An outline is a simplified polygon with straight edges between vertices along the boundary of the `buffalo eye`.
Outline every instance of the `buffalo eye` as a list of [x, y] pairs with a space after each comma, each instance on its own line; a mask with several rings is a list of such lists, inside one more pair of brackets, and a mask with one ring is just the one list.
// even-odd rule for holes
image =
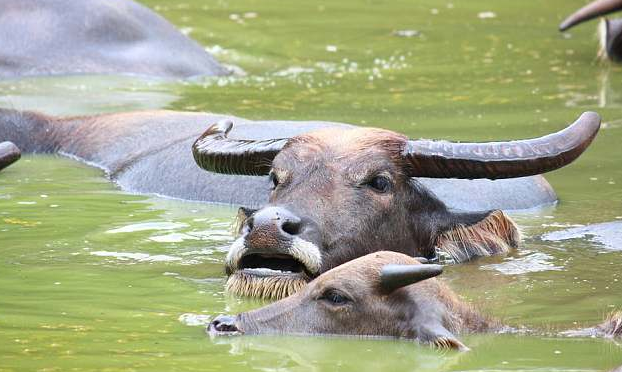
[[334, 306], [342, 306], [352, 301], [349, 297], [341, 292], [333, 289], [324, 292], [320, 298], [322, 300]]
[[366, 185], [376, 192], [381, 193], [385, 193], [389, 191], [391, 187], [391, 181], [387, 176], [380, 175], [376, 176], [375, 176], [367, 181]]
[[274, 190], [279, 185], [279, 181], [277, 176], [274, 171], [273, 173], [272, 170], [269, 174], [269, 180], [271, 184], [271, 189]]

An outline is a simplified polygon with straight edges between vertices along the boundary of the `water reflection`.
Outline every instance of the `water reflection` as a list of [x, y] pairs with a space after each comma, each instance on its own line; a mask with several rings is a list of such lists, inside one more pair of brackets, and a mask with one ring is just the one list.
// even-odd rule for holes
[[246, 356], [245, 368], [249, 370], [272, 371], [285, 369], [289, 371], [321, 371], [338, 369], [344, 371], [435, 371], [448, 370], [468, 354], [452, 351], [443, 351], [409, 341], [352, 338], [348, 337], [307, 337], [285, 336], [241, 336], [239, 337], [214, 337], [210, 340], [219, 345], [230, 345], [229, 354], [233, 355]]

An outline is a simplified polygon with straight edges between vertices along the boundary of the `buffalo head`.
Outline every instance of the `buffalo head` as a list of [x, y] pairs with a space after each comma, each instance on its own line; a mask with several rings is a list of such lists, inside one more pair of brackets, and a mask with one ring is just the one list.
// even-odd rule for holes
[[258, 297], [282, 298], [295, 292], [316, 276], [343, 263], [372, 252], [386, 250], [434, 259], [439, 252], [457, 261], [503, 252], [517, 245], [520, 236], [513, 222], [500, 211], [486, 211], [470, 213], [452, 211], [417, 181], [417, 177], [456, 178], [512, 178], [543, 173], [563, 166], [574, 160], [590, 143], [599, 128], [600, 119], [596, 113], [585, 113], [571, 126], [559, 132], [533, 140], [483, 143], [453, 143], [444, 141], [410, 140], [402, 135], [386, 130], [365, 128], [351, 129], [325, 129], [290, 138], [260, 141], [237, 140], [226, 137], [233, 123], [224, 121], [209, 128], [193, 145], [194, 158], [203, 169], [222, 173], [254, 175], [268, 174], [273, 186], [268, 205], [256, 211], [246, 211], [240, 237], [234, 242], [226, 258], [227, 288], [229, 292]]
[[344, 264], [321, 275], [296, 294], [259, 309], [233, 316], [219, 316], [212, 321], [207, 330], [212, 335], [253, 334], [314, 334], [351, 335], [413, 339], [438, 346], [463, 350], [468, 349], [457, 339], [456, 334], [474, 331], [486, 331], [496, 327], [496, 323], [487, 319], [459, 300], [453, 292], [441, 282], [432, 278], [442, 272], [442, 265], [422, 264], [416, 259], [396, 252], [380, 251], [359, 258]]

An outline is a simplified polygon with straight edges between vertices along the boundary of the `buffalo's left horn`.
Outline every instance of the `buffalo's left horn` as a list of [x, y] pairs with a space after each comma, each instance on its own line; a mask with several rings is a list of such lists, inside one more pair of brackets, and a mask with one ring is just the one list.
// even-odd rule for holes
[[269, 173], [272, 160], [288, 141], [287, 139], [254, 140], [246, 140], [230, 139], [226, 137], [234, 125], [228, 118], [220, 121], [209, 128], [196, 140], [192, 147], [194, 159], [201, 168], [212, 172], [241, 175], [264, 175]]
[[622, 9], [622, 0], [597, 0], [588, 4], [569, 16], [560, 24], [559, 29], [560, 31], [564, 31], [578, 24], [603, 15]]
[[0, 170], [4, 169], [21, 158], [21, 150], [13, 143], [9, 141], [0, 142]]
[[571, 125], [558, 132], [534, 139], [502, 142], [472, 143], [454, 143], [446, 141], [418, 140], [411, 140], [407, 142], [402, 155], [410, 167], [411, 176], [437, 178], [456, 178], [471, 179], [482, 178], [495, 179], [521, 177], [544, 173], [560, 168], [572, 162], [586, 149], [596, 135], [600, 127], [600, 116], [593, 112], [585, 112]]
[[387, 264], [381, 269], [380, 278], [381, 285], [384, 291], [388, 293], [405, 286], [438, 276], [443, 272], [443, 268], [441, 265], [433, 264], [405, 265], [393, 264]]

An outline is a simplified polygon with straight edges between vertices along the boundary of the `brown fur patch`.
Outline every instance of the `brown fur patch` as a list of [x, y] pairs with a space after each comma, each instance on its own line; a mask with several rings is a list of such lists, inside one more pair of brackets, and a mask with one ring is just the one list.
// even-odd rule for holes
[[337, 128], [329, 128], [315, 131], [292, 138], [287, 144], [285, 149], [296, 149], [295, 158], [302, 159], [319, 153], [323, 154], [330, 153], [330, 157], [346, 157], [350, 158], [355, 154], [363, 153], [366, 151], [380, 151], [389, 155], [396, 164], [401, 164], [403, 161], [401, 154], [404, 146], [407, 141], [407, 137], [391, 131], [375, 128], [359, 128], [348, 130], [344, 130]]
[[301, 277], [294, 277], [272, 276], [262, 277], [247, 275], [241, 271], [237, 271], [228, 278], [225, 288], [226, 292], [237, 296], [279, 300], [295, 293], [307, 285], [307, 280]]
[[438, 299], [447, 306], [448, 312], [451, 316], [447, 321], [449, 330], [457, 334], [472, 333], [478, 333], [487, 332], [501, 328], [500, 322], [496, 319], [482, 313], [474, 306], [460, 299], [450, 288], [443, 284], [443, 289], [437, 292]]
[[445, 232], [438, 237], [436, 243], [437, 250], [447, 253], [455, 262], [464, 262], [476, 257], [487, 256], [508, 252], [513, 248], [517, 247], [520, 240], [520, 233], [518, 228], [515, 223], [500, 210], [496, 210], [477, 223], [469, 226], [465, 225], [459, 225]]

